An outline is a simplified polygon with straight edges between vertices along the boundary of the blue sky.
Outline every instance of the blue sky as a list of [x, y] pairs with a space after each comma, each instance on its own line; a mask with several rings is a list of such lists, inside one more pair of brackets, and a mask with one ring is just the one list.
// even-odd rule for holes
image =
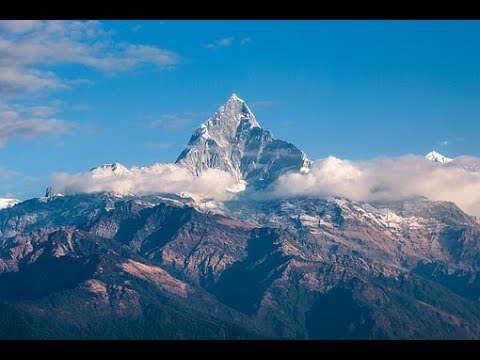
[[247, 101], [262, 126], [303, 149], [313, 160], [332, 155], [342, 158], [360, 160], [383, 156], [397, 156], [409, 153], [424, 154], [433, 149], [452, 157], [464, 154], [480, 156], [480, 46], [480, 21], [121, 21], [96, 22], [0, 22], [0, 197], [26, 198], [42, 195], [53, 171], [80, 172], [100, 164], [118, 161], [128, 166], [174, 161], [187, 142], [193, 130], [234, 92]]

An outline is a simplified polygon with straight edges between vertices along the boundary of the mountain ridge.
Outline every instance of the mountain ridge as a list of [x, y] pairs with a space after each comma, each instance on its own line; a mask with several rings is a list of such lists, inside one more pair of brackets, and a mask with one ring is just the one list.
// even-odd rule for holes
[[[341, 199], [330, 200], [299, 198], [262, 203], [254, 210], [249, 203], [227, 215], [197, 211], [183, 202], [170, 201], [158, 196], [138, 196], [118, 197], [112, 194], [90, 194], [30, 200], [0, 212], [0, 289], [10, 289], [0, 299], [21, 312], [24, 319], [34, 318], [65, 330], [66, 323], [59, 319], [46, 321], [54, 310], [47, 305], [54, 301], [77, 322], [74, 338], [87, 336], [102, 338], [102, 333], [91, 332], [92, 324], [101, 329], [109, 325], [112, 338], [136, 338], [136, 322], [151, 329], [144, 338], [171, 338], [175, 332], [187, 338], [218, 338], [217, 331], [224, 332], [226, 338], [407, 338], [480, 338], [478, 299], [480, 292], [476, 278], [480, 268], [478, 257], [480, 225], [453, 204], [419, 199], [375, 206]], [[343, 321], [336, 328], [325, 312], [320, 310], [325, 306]], [[153, 326], [144, 316], [159, 317], [158, 326]], [[25, 288], [30, 282], [39, 284], [33, 293]], [[176, 304], [183, 315], [172, 312], [168, 304]], [[168, 325], [174, 331], [170, 336], [159, 330]], [[126, 323], [111, 324], [120, 313]], [[216, 330], [202, 334], [197, 325]], [[240, 335], [232, 333], [232, 326], [237, 326]], [[38, 283], [37, 276], [51, 281]], [[162, 299], [159, 303], [150, 303], [153, 298]], [[203, 307], [212, 313], [206, 318]], [[71, 306], [79, 301], [85, 306]], [[149, 307], [150, 313], [141, 315]], [[115, 309], [110, 316], [107, 309]], [[91, 312], [99, 318], [87, 316]], [[95, 309], [86, 304], [97, 304]]]

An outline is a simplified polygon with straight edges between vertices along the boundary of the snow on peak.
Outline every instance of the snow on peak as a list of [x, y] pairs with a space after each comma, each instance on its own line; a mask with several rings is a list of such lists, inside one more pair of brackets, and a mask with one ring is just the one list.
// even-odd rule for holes
[[208, 169], [219, 169], [232, 175], [237, 181], [244, 180], [251, 184], [260, 181], [265, 185], [273, 181], [282, 173], [288, 171], [307, 171], [311, 163], [304, 153], [292, 144], [274, 137], [270, 131], [261, 128], [254, 115], [245, 102], [234, 93], [209, 119], [198, 127], [192, 136], [187, 146], [177, 159], [176, 163], [189, 169], [195, 176]]
[[447, 157], [435, 151], [432, 151], [425, 156], [426, 159], [436, 163], [442, 163], [442, 164], [451, 162], [453, 159]]
[[224, 105], [220, 106], [214, 116], [207, 120], [206, 124], [212, 126], [217, 125], [221, 122], [230, 124], [231, 126], [238, 127], [241, 122], [245, 120], [249, 122], [251, 126], [260, 127], [253, 113], [246, 104], [244, 100], [239, 98], [234, 92]]
[[99, 167], [95, 167], [90, 170], [91, 173], [100, 176], [108, 176], [112, 174], [116, 175], [120, 175], [125, 174], [131, 172], [125, 166], [120, 163], [116, 162], [111, 164], [106, 164]]
[[19, 203], [20, 201], [16, 199], [6, 198], [0, 198], [0, 209], [3, 209], [11, 207]]
[[233, 93], [230, 97], [228, 101], [237, 101], [242, 102], [244, 103], [245, 101], [237, 96], [236, 93]]

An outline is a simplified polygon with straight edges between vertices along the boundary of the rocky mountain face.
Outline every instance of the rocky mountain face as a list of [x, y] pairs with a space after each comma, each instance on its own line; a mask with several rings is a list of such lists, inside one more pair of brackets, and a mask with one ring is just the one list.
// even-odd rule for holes
[[185, 166], [196, 175], [207, 169], [212, 168], [223, 170], [233, 175], [236, 179], [245, 181], [254, 186], [264, 187], [276, 179], [281, 174], [287, 171], [294, 170], [298, 171], [309, 168], [311, 163], [304, 152], [300, 150], [292, 144], [275, 138], [270, 131], [261, 128], [253, 114], [244, 101], [233, 94], [229, 99], [226, 104], [220, 107], [217, 112], [197, 129], [192, 136], [187, 146], [177, 159], [176, 163]]
[[267, 338], [478, 338], [480, 314], [478, 303], [480, 284], [478, 280], [480, 225], [451, 203], [436, 203], [423, 199], [374, 206], [338, 199], [294, 199], [264, 203], [258, 206], [237, 203], [232, 211], [237, 217], [202, 212], [159, 197], [119, 197], [107, 194], [32, 199], [7, 210], [0, 211], [1, 251], [0, 299], [4, 312], [9, 314], [0, 327], [3, 336], [43, 338]]
[[[194, 199], [172, 194], [142, 196], [102, 193], [65, 196], [51, 192], [47, 196], [25, 201], [0, 212], [0, 338], [69, 339], [465, 339], [480, 339], [480, 223], [452, 203], [416, 198], [388, 202], [366, 203], [335, 197], [325, 199], [302, 197], [268, 200], [254, 199], [248, 191], [225, 203], [221, 210], [196, 208]], [[233, 97], [193, 135], [188, 147], [180, 156], [176, 166], [185, 166], [196, 175], [209, 168], [222, 168], [254, 188], [260, 188], [287, 171], [308, 171], [309, 162], [304, 153], [260, 128], [254, 116], [242, 100]], [[91, 170], [101, 176], [129, 171], [118, 163]]]

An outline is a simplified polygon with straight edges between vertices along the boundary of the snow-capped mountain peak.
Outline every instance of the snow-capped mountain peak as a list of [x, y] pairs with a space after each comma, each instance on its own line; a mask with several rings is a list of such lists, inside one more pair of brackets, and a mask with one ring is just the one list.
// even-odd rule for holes
[[436, 163], [448, 163], [454, 160], [452, 159], [447, 157], [435, 151], [432, 151], [425, 156], [426, 159]]
[[228, 101], [239, 101], [244, 102], [244, 100], [240, 98], [235, 94], [237, 93], [232, 93], [232, 94], [229, 99]]
[[201, 125], [201, 129], [206, 128], [209, 132], [212, 138], [221, 143], [224, 141], [233, 141], [235, 137], [237, 128], [242, 125], [244, 127], [260, 127], [254, 115], [245, 102], [234, 93], [231, 96], [224, 105], [220, 106], [213, 116], [209, 118], [206, 122]]
[[303, 152], [290, 143], [275, 138], [270, 131], [261, 128], [255, 116], [244, 101], [235, 94], [232, 94], [225, 104], [219, 107], [215, 113], [195, 130], [187, 146], [177, 159], [177, 164], [184, 166], [196, 175], [210, 168], [220, 169], [229, 173], [239, 180], [244, 180], [248, 183], [267, 184], [274, 180], [282, 173], [289, 171], [299, 171], [303, 168], [308, 168], [311, 163]]

